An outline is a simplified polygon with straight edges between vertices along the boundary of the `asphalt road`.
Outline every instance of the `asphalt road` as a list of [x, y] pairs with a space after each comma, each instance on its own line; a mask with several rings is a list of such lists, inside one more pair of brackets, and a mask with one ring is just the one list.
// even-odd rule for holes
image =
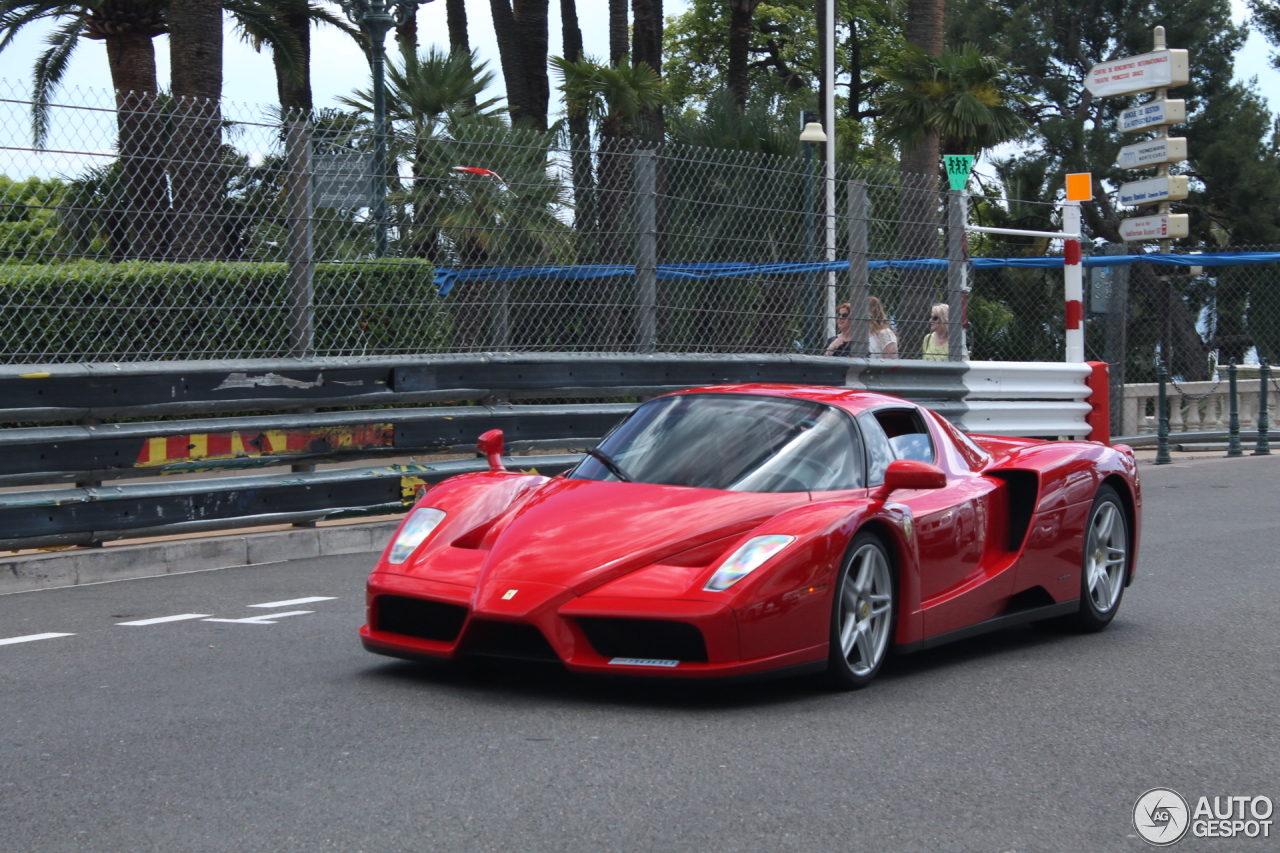
[[[1275, 497], [1280, 458], [1205, 461], [1142, 471], [1147, 504], [1140, 574], [1109, 631], [1090, 636], [1031, 629], [1012, 630], [896, 661], [864, 692], [833, 695], [802, 679], [719, 689], [622, 683], [512, 666], [459, 669], [422, 666], [369, 655], [357, 643], [368, 558], [339, 557], [0, 596], [0, 638], [69, 634], [0, 647], [0, 851], [368, 851], [1025, 851], [1146, 850], [1130, 822], [1134, 801], [1150, 787], [1169, 786], [1187, 796], [1265, 795], [1280, 802], [1280, 672], [1276, 603], [1280, 598], [1280, 515]], [[1279, 825], [1270, 839], [1183, 839], [1175, 850], [1280, 850]], [[202, 616], [145, 625], [118, 624], [188, 614]]]

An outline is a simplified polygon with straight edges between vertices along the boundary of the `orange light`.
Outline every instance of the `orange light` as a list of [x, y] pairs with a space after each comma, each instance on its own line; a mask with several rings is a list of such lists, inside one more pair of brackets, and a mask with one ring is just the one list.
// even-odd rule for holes
[[1092, 178], [1091, 173], [1071, 173], [1066, 175], [1066, 201], [1088, 201], [1092, 199]]

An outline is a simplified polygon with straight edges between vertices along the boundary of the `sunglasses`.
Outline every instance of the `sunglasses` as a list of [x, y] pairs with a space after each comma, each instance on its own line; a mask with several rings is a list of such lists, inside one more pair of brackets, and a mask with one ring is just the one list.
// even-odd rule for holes
[[931, 316], [930, 320], [933, 322], [942, 322], [942, 318], [938, 316]]
[[846, 319], [850, 317], [850, 314], [847, 312], [839, 312], [836, 316], [840, 319]]

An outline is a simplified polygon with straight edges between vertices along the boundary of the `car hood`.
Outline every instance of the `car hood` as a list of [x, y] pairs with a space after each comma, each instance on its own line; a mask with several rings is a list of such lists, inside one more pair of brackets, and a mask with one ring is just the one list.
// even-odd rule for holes
[[778, 513], [809, 502], [809, 493], [747, 493], [649, 484], [587, 480], [554, 480], [527, 498], [494, 541], [481, 574], [482, 582], [530, 581], [569, 588], [579, 595], [628, 573], [681, 552], [715, 540], [747, 532]]

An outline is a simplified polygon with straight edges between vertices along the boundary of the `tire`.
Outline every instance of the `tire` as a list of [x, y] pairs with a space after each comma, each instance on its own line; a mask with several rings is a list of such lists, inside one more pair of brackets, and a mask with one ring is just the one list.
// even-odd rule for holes
[[860, 689], [872, 681], [888, 656], [896, 623], [897, 587], [891, 556], [880, 538], [865, 530], [854, 537], [842, 563], [834, 586], [830, 630], [830, 649], [826, 681], [831, 687], [842, 690]]
[[1081, 605], [1076, 620], [1076, 626], [1085, 631], [1094, 632], [1104, 630], [1114, 617], [1122, 600], [1129, 564], [1129, 548], [1130, 538], [1127, 519], [1121, 499], [1115, 489], [1107, 484], [1099, 488], [1091, 508], [1084, 534], [1081, 579]]

